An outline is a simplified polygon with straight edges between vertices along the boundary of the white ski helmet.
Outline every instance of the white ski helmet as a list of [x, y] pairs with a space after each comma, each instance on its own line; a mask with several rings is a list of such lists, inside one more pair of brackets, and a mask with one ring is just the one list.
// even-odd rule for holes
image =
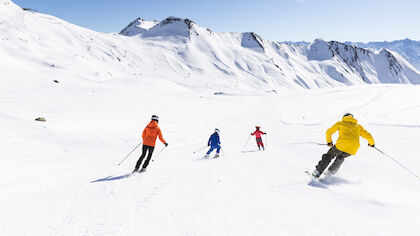
[[158, 122], [159, 121], [159, 117], [157, 115], [153, 115], [151, 119], [152, 120], [154, 120]]
[[217, 128], [216, 127], [215, 132], [219, 134], [220, 132], [221, 131]]

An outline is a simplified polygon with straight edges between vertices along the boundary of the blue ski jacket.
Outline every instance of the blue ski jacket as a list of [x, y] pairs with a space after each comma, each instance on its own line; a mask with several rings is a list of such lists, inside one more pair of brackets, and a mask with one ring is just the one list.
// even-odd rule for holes
[[218, 146], [222, 143], [220, 143], [220, 138], [218, 134], [217, 133], [213, 133], [210, 137], [208, 143], [209, 146]]

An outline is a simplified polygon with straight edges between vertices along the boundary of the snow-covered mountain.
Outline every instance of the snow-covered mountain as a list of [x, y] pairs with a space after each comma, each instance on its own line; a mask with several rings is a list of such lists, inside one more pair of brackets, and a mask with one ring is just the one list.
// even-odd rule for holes
[[254, 33], [218, 33], [199, 26], [190, 20], [171, 17], [159, 22], [150, 22], [140, 19], [133, 21], [119, 34], [103, 34], [79, 27], [49, 15], [24, 11], [9, 0], [1, 0], [0, 31], [2, 36], [0, 49], [7, 58], [5, 67], [9, 70], [15, 70], [18, 74], [23, 72], [20, 68], [44, 73], [48, 77], [55, 77], [64, 74], [71, 74], [78, 79], [102, 81], [112, 78], [130, 75], [136, 77], [164, 77], [180, 83], [195, 84], [199, 88], [217, 85], [247, 89], [314, 88], [371, 83], [420, 83], [420, 73], [396, 53], [385, 50], [374, 52], [336, 42], [327, 42], [317, 40], [309, 45], [297, 45], [267, 41]]
[[411, 40], [407, 38], [407, 39], [388, 42], [386, 41], [382, 42], [378, 42], [360, 43], [362, 42], [353, 43], [351, 44], [357, 45], [355, 46], [366, 48], [379, 50], [385, 48], [393, 51], [396, 52], [401, 55], [415, 67], [419, 70], [420, 70], [420, 41]]
[[155, 21], [148, 21], [141, 18], [138, 18], [132, 22], [120, 32], [121, 35], [130, 36], [136, 35], [144, 32], [158, 24], [160, 22], [153, 20]]

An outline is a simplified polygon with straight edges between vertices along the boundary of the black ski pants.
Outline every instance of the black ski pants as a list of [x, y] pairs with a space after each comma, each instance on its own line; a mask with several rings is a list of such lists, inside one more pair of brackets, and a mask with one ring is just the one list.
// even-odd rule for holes
[[328, 170], [331, 174], [335, 174], [338, 170], [346, 157], [350, 156], [351, 154], [338, 150], [334, 144], [333, 148], [332, 146], [327, 153], [323, 155], [321, 160], [316, 167], [316, 170], [320, 171], [319, 172], [319, 173], [323, 173], [324, 171], [333, 159], [335, 158], [335, 160], [328, 169]]
[[148, 165], [151, 159], [154, 149], [154, 147], [152, 146], [143, 145], [142, 148], [142, 154], [136, 164], [136, 165], [135, 169], [138, 170], [140, 166], [143, 161], [144, 157], [146, 156], [146, 152], [148, 152], [148, 155], [146, 160], [143, 165], [142, 169], [145, 168], [143, 169], [147, 168]]

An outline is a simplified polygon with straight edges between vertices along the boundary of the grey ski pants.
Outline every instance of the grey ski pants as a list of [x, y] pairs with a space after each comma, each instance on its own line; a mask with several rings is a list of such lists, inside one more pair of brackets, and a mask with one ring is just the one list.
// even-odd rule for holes
[[319, 172], [319, 173], [323, 173], [324, 171], [333, 159], [335, 158], [335, 160], [328, 169], [328, 170], [331, 174], [335, 174], [338, 170], [346, 157], [350, 156], [351, 154], [338, 150], [334, 144], [333, 148], [332, 146], [327, 153], [323, 155], [321, 160], [316, 167], [316, 170], [320, 171]]

